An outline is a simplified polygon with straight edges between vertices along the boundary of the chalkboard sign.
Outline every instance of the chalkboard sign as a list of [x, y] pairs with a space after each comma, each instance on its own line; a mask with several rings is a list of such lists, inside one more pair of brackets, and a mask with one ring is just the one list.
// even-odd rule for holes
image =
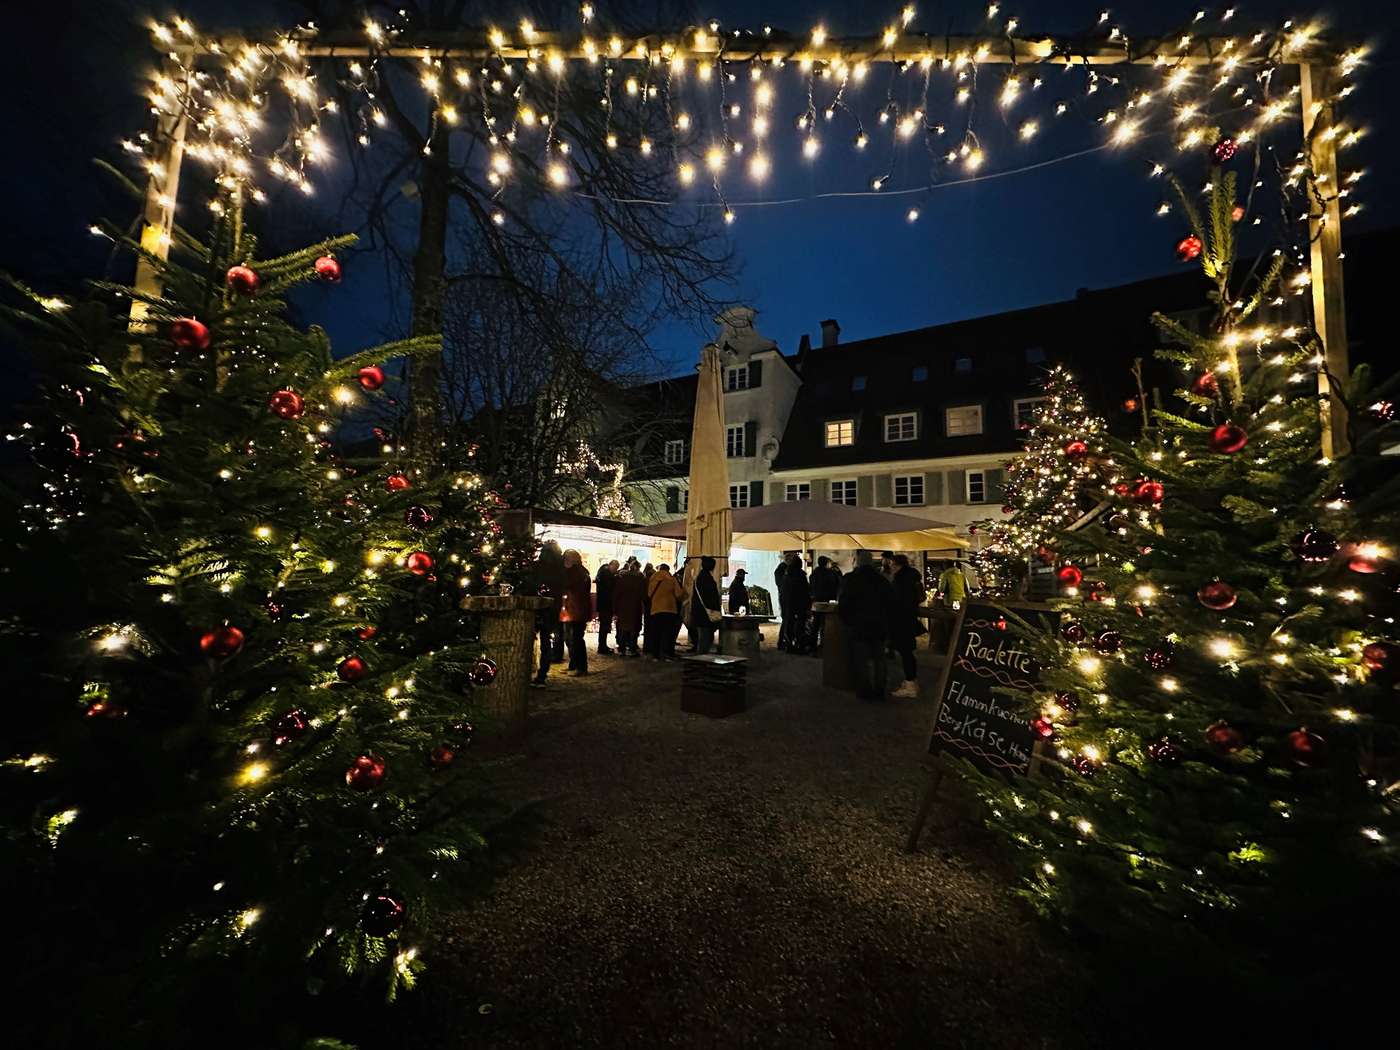
[[1016, 633], [1008, 621], [1008, 612], [1038, 626], [1052, 629], [1059, 615], [1045, 607], [969, 601], [959, 613], [938, 688], [939, 703], [929, 744], [930, 754], [940, 750], [968, 760], [984, 772], [1025, 776], [1030, 769], [1035, 738], [1029, 724], [1033, 714], [1004, 694], [993, 692], [998, 686], [1031, 693], [1037, 681], [1038, 668], [1029, 651], [1027, 640]]

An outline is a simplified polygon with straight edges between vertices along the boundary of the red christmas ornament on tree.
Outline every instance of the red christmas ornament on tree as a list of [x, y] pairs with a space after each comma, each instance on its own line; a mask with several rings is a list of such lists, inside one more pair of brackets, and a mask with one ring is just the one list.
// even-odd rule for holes
[[1162, 483], [1154, 480], [1145, 479], [1136, 482], [1132, 488], [1131, 497], [1135, 503], [1145, 506], [1154, 506], [1161, 503], [1164, 498], [1164, 487]]
[[472, 723], [464, 721], [452, 723], [448, 728], [448, 733], [463, 746], [469, 745], [473, 739], [475, 730]]
[[1074, 756], [1071, 762], [1072, 768], [1080, 775], [1086, 777], [1090, 777], [1094, 776], [1098, 769], [1098, 764], [1086, 755], [1080, 754]]
[[385, 483], [386, 489], [392, 492], [405, 490], [411, 487], [409, 479], [402, 473], [396, 472], [387, 477]]
[[1243, 449], [1247, 443], [1248, 437], [1247, 432], [1240, 426], [1230, 423], [1218, 425], [1213, 431], [1209, 440], [1210, 448], [1215, 452], [1225, 454], [1233, 454]]
[[1119, 482], [1114, 484], [1113, 491], [1120, 496], [1126, 496], [1130, 494], [1131, 490], [1131, 485], [1126, 482]]
[[269, 400], [269, 407], [273, 413], [284, 419], [293, 420], [301, 417], [304, 413], [304, 400], [301, 395], [290, 389], [283, 389], [275, 392]]
[[381, 938], [390, 936], [400, 928], [405, 918], [406, 910], [403, 903], [385, 894], [378, 894], [367, 900], [361, 912], [360, 925], [367, 935]]
[[1079, 699], [1077, 693], [1070, 691], [1060, 691], [1055, 694], [1054, 701], [1066, 711], [1072, 713], [1077, 712], [1079, 705]]
[[1231, 215], [1232, 221], [1237, 223], [1242, 220], [1246, 213], [1244, 205], [1236, 204], [1232, 209]]
[[430, 554], [423, 551], [413, 551], [405, 558], [405, 566], [411, 574], [421, 576], [425, 575], [432, 570], [434, 562]]
[[333, 283], [338, 282], [342, 275], [341, 265], [333, 255], [325, 255], [314, 261], [314, 270], [321, 279]]
[[242, 649], [244, 642], [244, 634], [237, 626], [223, 625], [206, 632], [199, 640], [200, 651], [206, 656], [215, 659], [221, 659], [233, 656]]
[[1226, 753], [1234, 753], [1243, 748], [1245, 742], [1243, 736], [1237, 729], [1222, 721], [1210, 725], [1205, 732], [1205, 741], [1212, 747]]
[[1164, 737], [1149, 744], [1146, 749], [1149, 758], [1158, 764], [1168, 766], [1176, 764], [1181, 759], [1181, 751], [1169, 738]]
[[456, 756], [455, 750], [447, 744], [440, 744], [431, 750], [428, 757], [430, 765], [435, 769], [444, 769], [450, 766], [455, 762]]
[[1214, 144], [1211, 152], [1214, 163], [1221, 165], [1228, 163], [1235, 156], [1238, 147], [1236, 141], [1229, 137], [1223, 137]]
[[1214, 371], [1207, 371], [1200, 374], [1193, 380], [1190, 388], [1192, 393], [1202, 397], [1212, 397], [1218, 392], [1218, 383]]
[[1197, 596], [1201, 604], [1214, 611], [1226, 611], [1235, 605], [1238, 599], [1236, 592], [1231, 585], [1217, 579], [1210, 582], [1198, 589]]
[[1081, 461], [1089, 455], [1089, 447], [1086, 442], [1077, 439], [1069, 442], [1065, 445], [1063, 450], [1066, 458], [1073, 462], [1077, 462]]
[[378, 366], [367, 366], [358, 370], [357, 377], [360, 386], [367, 392], [378, 391], [385, 383], [385, 374], [382, 368]]
[[260, 277], [253, 269], [245, 265], [235, 265], [226, 272], [226, 285], [232, 290], [241, 294], [250, 295], [257, 291], [260, 284]]
[[407, 526], [417, 529], [425, 529], [432, 525], [434, 518], [431, 512], [423, 506], [415, 505], [406, 509], [404, 519]]
[[368, 669], [364, 660], [357, 655], [351, 655], [340, 662], [337, 668], [337, 675], [342, 681], [349, 682], [358, 681], [365, 677]]
[[482, 657], [475, 663], [470, 672], [471, 681], [478, 686], [486, 686], [495, 681], [498, 673], [497, 663], [488, 658]]
[[1124, 412], [1129, 414], [1137, 412], [1140, 406], [1139, 398], [1133, 397], [1129, 397], [1122, 400], [1121, 407]]
[[1380, 671], [1388, 669], [1395, 663], [1394, 656], [1395, 646], [1386, 642], [1379, 641], [1366, 644], [1361, 651], [1362, 664], [1371, 671]]
[[309, 722], [304, 713], [298, 709], [290, 709], [277, 719], [273, 727], [273, 743], [278, 746], [283, 746], [302, 736], [309, 729]]
[[1076, 621], [1070, 621], [1064, 625], [1061, 629], [1062, 636], [1071, 643], [1078, 644], [1084, 641], [1087, 636], [1087, 631], [1083, 625]]
[[384, 781], [386, 774], [386, 762], [381, 756], [370, 754], [358, 756], [345, 771], [346, 785], [357, 791], [368, 791], [378, 788]]
[[1193, 234], [1190, 234], [1180, 240], [1176, 247], [1176, 253], [1180, 261], [1189, 262], [1199, 257], [1204, 247], [1203, 242]]
[[98, 719], [119, 720], [128, 716], [128, 709], [122, 705], [108, 700], [99, 700], [90, 705], [85, 711], [85, 717]]
[[1330, 560], [1337, 552], [1340, 546], [1336, 538], [1326, 531], [1315, 528], [1307, 528], [1292, 539], [1290, 546], [1296, 556], [1304, 562], [1324, 562]]
[[1093, 581], [1084, 586], [1088, 597], [1092, 602], [1104, 602], [1110, 595], [1110, 589], [1108, 584], [1104, 581]]
[[1304, 728], [1300, 728], [1288, 734], [1284, 740], [1289, 756], [1294, 763], [1304, 766], [1313, 766], [1321, 763], [1326, 758], [1326, 744], [1322, 737]]
[[1081, 583], [1083, 579], [1083, 573], [1081, 569], [1073, 565], [1065, 565], [1058, 570], [1056, 575], [1059, 582], [1066, 587], [1077, 588]]
[[1160, 671], [1169, 668], [1174, 661], [1174, 646], [1169, 642], [1165, 642], [1145, 652], [1143, 658], [1151, 669]]
[[1094, 645], [1098, 652], [1105, 655], [1116, 653], [1121, 648], [1122, 638], [1120, 633], [1112, 630], [1103, 630], [1095, 638]]
[[211, 338], [210, 331], [205, 324], [194, 318], [181, 318], [172, 323], [169, 334], [170, 340], [177, 348], [185, 350], [203, 350], [208, 348]]
[[1009, 504], [1004, 504], [1001, 509], [1003, 514], [1010, 514], [1015, 513], [1016, 509], [1013, 505]]
[[377, 636], [378, 632], [378, 628], [372, 625], [368, 625], [360, 628], [355, 632], [357, 638], [361, 640], [370, 640]]
[[1033, 734], [1040, 740], [1049, 740], [1053, 738], [1055, 734], [1055, 730], [1052, 722], [1042, 717], [1037, 717], [1031, 721], [1030, 726]]

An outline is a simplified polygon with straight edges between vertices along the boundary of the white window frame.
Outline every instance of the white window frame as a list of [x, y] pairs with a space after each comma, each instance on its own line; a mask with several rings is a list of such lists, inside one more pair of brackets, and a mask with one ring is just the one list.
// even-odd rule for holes
[[[884, 415], [884, 439], [886, 443], [893, 443], [916, 440], [918, 436], [918, 412], [909, 412], [891, 413]], [[896, 425], [895, 435], [891, 437], [891, 425], [893, 421]], [[909, 434], [905, 435], [905, 422], [907, 422]]]
[[785, 502], [811, 501], [811, 482], [787, 482], [785, 486]]
[[751, 491], [748, 483], [738, 483], [729, 485], [729, 496], [731, 509], [746, 508], [750, 506]]
[[748, 451], [745, 447], [745, 424], [730, 424], [726, 426], [726, 458], [744, 458], [748, 455]]
[[749, 367], [746, 363], [742, 365], [730, 366], [725, 369], [725, 392], [733, 392], [750, 389], [750, 378]]
[[1019, 398], [1013, 400], [1013, 424], [1018, 427], [1023, 425], [1021, 417], [1022, 406], [1031, 406], [1029, 417], [1023, 423], [1027, 426], [1032, 425], [1035, 411], [1034, 406], [1049, 400], [1044, 395], [1035, 397]]
[[[925, 506], [925, 478], [923, 474], [910, 474], [908, 475], [895, 475], [892, 480], [892, 491], [893, 505], [897, 507]], [[902, 500], [900, 493], [901, 482], [903, 482], [905, 491]], [[917, 500], [913, 498], [917, 487]]]
[[[828, 493], [828, 502], [839, 503], [849, 506], [858, 506], [858, 484], [857, 479], [851, 478], [849, 479], [834, 479], [829, 482]], [[839, 500], [835, 498], [840, 485], [843, 498]], [[849, 499], [844, 498], [844, 494], [849, 492]]]
[[[965, 495], [968, 504], [985, 504], [987, 500], [987, 490], [986, 470], [970, 470], [965, 473]], [[976, 479], [977, 486], [981, 491], [980, 498], [974, 498], [974, 479]]]
[[[854, 443], [854, 437], [855, 423], [854, 418], [849, 419], [831, 420], [824, 423], [824, 439], [826, 448], [851, 447]], [[832, 437], [832, 427], [836, 428], [836, 434], [837, 440], [833, 442]], [[844, 433], [848, 440], [840, 440]]]
[[664, 461], [666, 465], [681, 465], [685, 459], [685, 439], [674, 439], [665, 441], [664, 454]]
[[[944, 410], [945, 420], [945, 431], [948, 437], [981, 435], [984, 431], [983, 406], [979, 404], [949, 406]], [[976, 413], [976, 429], [953, 428], [953, 412], [972, 410]]]
[[681, 513], [688, 513], [688, 508], [689, 492], [688, 488], [681, 488], [678, 493], [678, 505]]

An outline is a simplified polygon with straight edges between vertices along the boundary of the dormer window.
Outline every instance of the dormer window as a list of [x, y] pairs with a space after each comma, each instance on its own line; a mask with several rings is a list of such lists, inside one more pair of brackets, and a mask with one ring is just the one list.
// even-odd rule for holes
[[750, 385], [749, 365], [742, 365], [725, 368], [725, 390], [729, 392], [748, 389]]
[[685, 454], [685, 440], [666, 440], [664, 448], [664, 461], [666, 465], [678, 465], [684, 462]]
[[866, 389], [867, 377], [863, 375], [853, 377], [851, 384], [851, 390], [854, 392], [861, 392]]
[[854, 442], [854, 420], [850, 419], [830, 421], [825, 424], [825, 446], [829, 448], [851, 446]]

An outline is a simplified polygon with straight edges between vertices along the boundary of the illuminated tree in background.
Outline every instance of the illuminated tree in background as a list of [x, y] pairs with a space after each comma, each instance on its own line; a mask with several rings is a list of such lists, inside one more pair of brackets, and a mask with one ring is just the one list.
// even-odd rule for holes
[[1091, 413], [1071, 373], [1061, 364], [1051, 368], [1043, 383], [1043, 401], [1038, 404], [1025, 438], [1025, 453], [1007, 462], [1006, 506], [1012, 513], [1002, 520], [981, 522], [978, 528], [990, 537], [971, 557], [984, 592], [1003, 596], [1014, 595], [1016, 578], [1026, 576], [1030, 558], [1053, 559], [1052, 543], [1058, 531], [1071, 525], [1102, 499], [1107, 431], [1105, 421]]
[[1179, 252], [1199, 260], [1211, 288], [1216, 319], [1198, 335], [1159, 315], [1154, 320], [1172, 347], [1160, 355], [1185, 366], [1187, 414], [1158, 410], [1141, 440], [1105, 442], [1118, 466], [1101, 492], [1113, 505], [1099, 524], [1046, 538], [1058, 552], [1092, 568], [1076, 596], [1063, 602], [1058, 635], [1039, 638], [1043, 690], [1036, 727], [1050, 748], [1041, 776], [1009, 785], [970, 773], [989, 805], [991, 823], [1025, 859], [1025, 892], [1036, 906], [1096, 944], [1145, 960], [1172, 960], [1203, 981], [1222, 978], [1282, 1005], [1301, 990], [1342, 991], [1356, 977], [1358, 943], [1390, 943], [1395, 933], [1396, 837], [1400, 832], [1400, 646], [1395, 622], [1400, 536], [1400, 478], [1380, 447], [1397, 436], [1387, 389], [1373, 390], [1365, 367], [1336, 381], [1351, 408], [1351, 452], [1332, 461], [1319, 457], [1318, 341], [1309, 328], [1288, 324], [1279, 285], [1292, 250], [1266, 251], [1262, 268], [1235, 266], [1236, 178], [1224, 165], [1234, 150], [1228, 138], [1215, 148], [1206, 216], [1180, 193], [1192, 230]]
[[304, 280], [338, 281], [337, 240], [273, 259], [259, 259], [232, 206], [206, 245], [180, 232], [144, 328], [127, 330], [128, 290], [104, 285], [81, 304], [37, 297], [7, 315], [27, 332], [46, 392], [25, 430], [40, 482], [6, 566], [27, 607], [4, 641], [34, 687], [11, 735], [23, 750], [6, 782], [6, 870], [23, 875], [24, 988], [62, 988], [82, 1008], [44, 1022], [79, 1045], [96, 1031], [122, 1031], [132, 1046], [186, 1043], [181, 1013], [211, 995], [264, 1007], [336, 978], [363, 974], [392, 995], [421, 966], [415, 945], [474, 870], [483, 808], [469, 768], [471, 689], [495, 677], [459, 608], [461, 598], [507, 568], [489, 493], [469, 474], [438, 480], [388, 461], [342, 460], [346, 407], [380, 388], [386, 358], [437, 352], [437, 339], [421, 338], [333, 361], [324, 335], [288, 324], [281, 293]]

